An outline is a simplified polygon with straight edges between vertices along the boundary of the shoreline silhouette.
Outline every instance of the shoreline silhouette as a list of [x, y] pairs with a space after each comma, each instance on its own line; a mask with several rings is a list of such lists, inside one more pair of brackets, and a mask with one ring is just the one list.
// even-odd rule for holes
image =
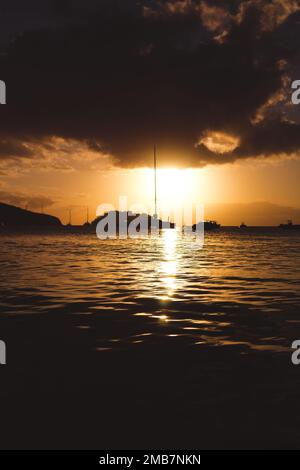
[[[63, 233], [68, 234], [72, 233], [83, 234], [95, 234], [97, 223], [107, 217], [107, 213], [97, 217], [91, 222], [86, 222], [80, 225], [66, 224], [62, 224], [59, 218], [52, 215], [35, 212], [5, 203], [0, 203], [0, 233]], [[223, 226], [215, 221], [203, 221], [184, 228], [194, 231], [204, 223], [204, 231], [241, 230], [246, 233], [257, 229], [268, 230], [300, 230], [300, 225], [294, 224], [291, 220], [284, 224], [271, 226], [267, 225], [247, 225], [244, 223], [235, 226]], [[122, 215], [126, 215], [127, 223], [127, 227], [132, 222], [139, 217], [144, 219], [144, 224], [149, 230], [154, 227], [160, 229], [176, 229], [176, 223], [161, 220], [148, 214], [134, 214], [127, 212]], [[116, 225], [117, 233], [119, 230], [119, 221], [122, 214], [118, 211], [112, 211], [116, 216]]]

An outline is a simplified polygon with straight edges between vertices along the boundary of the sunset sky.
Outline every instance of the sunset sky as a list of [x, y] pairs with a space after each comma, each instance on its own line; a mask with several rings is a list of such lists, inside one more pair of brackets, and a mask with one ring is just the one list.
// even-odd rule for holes
[[300, 78], [300, 3], [295, 0], [235, 0], [221, 1], [175, 0], [171, 1], [145, 0], [52, 0], [38, 1], [2, 0], [0, 12], [6, 26], [0, 33], [0, 78], [7, 84], [7, 105], [0, 107], [0, 201], [54, 214], [67, 223], [71, 207], [73, 224], [85, 222], [87, 206], [92, 219], [98, 205], [104, 202], [117, 206], [119, 196], [127, 196], [129, 205], [140, 204], [154, 211], [152, 159], [154, 142], [158, 149], [158, 208], [171, 211], [185, 203], [204, 203], [206, 218], [215, 218], [224, 225], [239, 224], [242, 220], [249, 224], [276, 225], [289, 219], [300, 223], [300, 106], [291, 105], [291, 82]]

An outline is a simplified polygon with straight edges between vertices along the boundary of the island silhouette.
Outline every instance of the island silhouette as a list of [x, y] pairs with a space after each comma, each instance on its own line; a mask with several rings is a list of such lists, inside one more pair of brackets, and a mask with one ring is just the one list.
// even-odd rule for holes
[[52, 230], [57, 230], [63, 228], [61, 222], [57, 217], [46, 214], [37, 213], [8, 204], [0, 203], [0, 226], [1, 230], [11, 230], [9, 229], [23, 230], [27, 228], [34, 228]]
[[154, 216], [146, 214], [135, 214], [131, 212], [126, 212], [112, 211], [96, 217], [91, 223], [87, 222], [81, 225], [73, 225], [71, 224], [63, 225], [59, 218], [51, 215], [33, 212], [25, 209], [4, 203], [0, 203], [0, 229], [2, 232], [9, 231], [23, 231], [64, 232], [68, 233], [73, 232], [92, 233], [96, 233], [96, 229], [99, 222], [108, 218], [109, 215], [115, 218], [117, 234], [119, 233], [122, 223], [125, 219], [128, 228], [137, 218], [136, 231], [138, 232], [144, 229], [150, 230], [151, 228], [164, 229], [174, 229], [176, 225], [172, 222], [164, 221]]
[[[122, 223], [127, 225], [127, 229], [135, 223], [136, 232], [148, 232], [152, 230], [172, 229], [176, 229], [176, 223], [163, 220], [154, 215], [133, 213], [131, 211], [125, 212], [115, 211], [107, 212], [102, 215], [98, 216], [91, 222], [86, 222], [82, 225], [62, 224], [59, 218], [51, 215], [39, 213], [4, 203], [0, 203], [0, 232], [7, 232], [15, 231], [22, 232], [49, 232], [82, 233], [96, 233], [98, 223], [112, 216], [115, 221], [115, 226], [117, 234], [121, 231]], [[207, 231], [219, 229], [221, 225], [214, 221], [203, 221], [192, 225], [191, 227], [185, 226], [185, 229], [194, 232], [202, 226]]]

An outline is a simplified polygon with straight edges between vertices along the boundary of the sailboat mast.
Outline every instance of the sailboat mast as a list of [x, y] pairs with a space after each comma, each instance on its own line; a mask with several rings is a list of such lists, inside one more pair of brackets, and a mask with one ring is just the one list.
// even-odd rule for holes
[[156, 145], [154, 145], [154, 181], [155, 199], [155, 212], [154, 217], [157, 218], [157, 158]]

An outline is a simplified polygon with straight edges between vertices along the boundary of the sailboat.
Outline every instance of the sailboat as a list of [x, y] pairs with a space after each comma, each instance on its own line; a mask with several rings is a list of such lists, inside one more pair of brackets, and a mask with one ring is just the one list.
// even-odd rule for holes
[[154, 160], [154, 195], [155, 205], [155, 209], [154, 213], [153, 218], [156, 219], [158, 218], [157, 209], [157, 154], [156, 145], [154, 145], [154, 156], [153, 154]]

